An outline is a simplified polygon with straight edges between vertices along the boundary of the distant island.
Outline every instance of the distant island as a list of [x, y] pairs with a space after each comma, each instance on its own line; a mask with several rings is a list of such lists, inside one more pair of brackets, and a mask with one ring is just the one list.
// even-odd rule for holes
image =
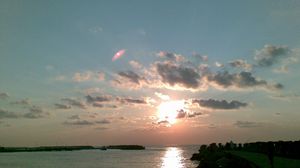
[[129, 150], [144, 150], [145, 148], [144, 146], [136, 145], [111, 145], [109, 146], [103, 146], [99, 147], [91, 146], [49, 146], [31, 147], [0, 147], [0, 152], [34, 152], [51, 151], [66, 151], [85, 150], [105, 150], [110, 149]]

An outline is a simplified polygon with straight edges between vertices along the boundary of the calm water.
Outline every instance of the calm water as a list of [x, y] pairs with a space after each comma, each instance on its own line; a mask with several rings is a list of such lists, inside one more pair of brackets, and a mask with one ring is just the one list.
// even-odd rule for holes
[[70, 151], [62, 152], [31, 152], [9, 153], [0, 153], [0, 167], [3, 168], [157, 168], [193, 168], [197, 167], [198, 163], [189, 160], [193, 153], [197, 152], [200, 146], [181, 146], [179, 147], [149, 147], [145, 150], [139, 151], [108, 150], [107, 151], [95, 150]]

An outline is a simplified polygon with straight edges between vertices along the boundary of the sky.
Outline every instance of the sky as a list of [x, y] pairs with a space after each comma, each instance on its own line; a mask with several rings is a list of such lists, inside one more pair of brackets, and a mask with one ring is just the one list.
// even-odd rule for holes
[[197, 144], [228, 141], [243, 142], [278, 140], [300, 140], [300, 103], [299, 73], [300, 45], [300, 2], [295, 0], [256, 0], [246, 1], [230, 0], [226, 1], [194, 0], [181, 1], [177, 0], [156, 1], [136, 0], [123, 1], [119, 0], [103, 1], [90, 0], [86, 1], [42, 1], [0, 0], [0, 146], [82, 145], [134, 144], [155, 145]]

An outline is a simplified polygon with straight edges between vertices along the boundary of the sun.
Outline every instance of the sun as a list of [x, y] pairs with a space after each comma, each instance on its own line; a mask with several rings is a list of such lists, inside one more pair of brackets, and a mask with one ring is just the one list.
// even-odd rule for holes
[[176, 123], [179, 110], [184, 109], [184, 101], [182, 100], [173, 100], [175, 101], [170, 101], [162, 102], [158, 107], [158, 112], [157, 110], [159, 120], [160, 122], [165, 121], [166, 121], [171, 125]]

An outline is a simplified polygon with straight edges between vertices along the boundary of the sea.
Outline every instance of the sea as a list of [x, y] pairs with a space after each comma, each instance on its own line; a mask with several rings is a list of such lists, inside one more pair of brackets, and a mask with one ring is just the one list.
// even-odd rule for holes
[[146, 146], [146, 150], [119, 150], [115, 149], [103, 150], [90, 150], [68, 151], [42, 152], [26, 152], [4, 153], [0, 153], [0, 167], [3, 168], [194, 168], [198, 166], [199, 162], [190, 160], [192, 154], [198, 152], [199, 145], [189, 145], [187, 146]]

